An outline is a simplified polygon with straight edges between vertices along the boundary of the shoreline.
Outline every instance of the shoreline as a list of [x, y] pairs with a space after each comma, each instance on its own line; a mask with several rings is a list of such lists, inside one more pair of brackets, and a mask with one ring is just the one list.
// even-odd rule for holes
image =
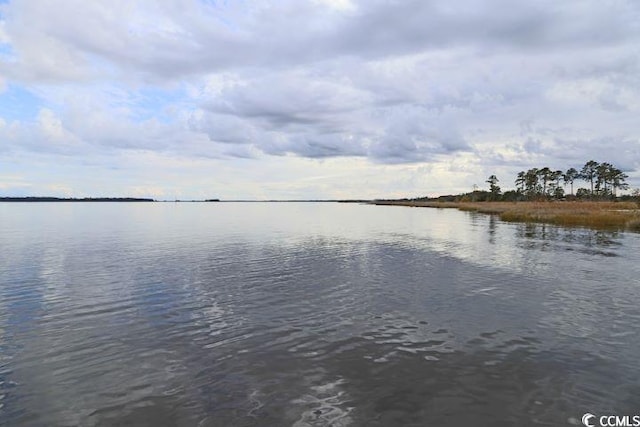
[[390, 206], [423, 207], [445, 209], [449, 208], [498, 216], [504, 222], [543, 223], [571, 227], [584, 227], [603, 230], [619, 230], [640, 232], [640, 210], [637, 203], [631, 202], [585, 201], [497, 202], [465, 202], [411, 201], [393, 200], [385, 201], [384, 200], [368, 202], [373, 205]]
[[154, 199], [145, 198], [123, 197], [98, 197], [76, 198], [65, 198], [42, 196], [29, 196], [25, 197], [0, 197], [0, 202], [7, 202], [11, 203], [22, 202], [32, 203], [39, 202], [44, 202], [48, 203], [57, 202], [135, 202], [155, 202]]

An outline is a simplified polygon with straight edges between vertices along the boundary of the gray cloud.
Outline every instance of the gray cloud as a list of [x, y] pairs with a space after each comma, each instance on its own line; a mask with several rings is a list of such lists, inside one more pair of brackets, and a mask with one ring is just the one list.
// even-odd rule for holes
[[[225, 89], [217, 96], [204, 102], [203, 108], [218, 113], [240, 116], [255, 119], [266, 127], [274, 129], [313, 125], [325, 127], [327, 132], [341, 130], [339, 124], [346, 122], [339, 117], [370, 104], [370, 94], [351, 85], [335, 82], [328, 79], [315, 76], [310, 73], [282, 72], [252, 79], [244, 84]], [[330, 126], [334, 123], [335, 127]]]
[[[444, 0], [426, 2], [419, 0], [402, 1], [382, 0], [354, 1], [354, 10], [340, 13], [317, 1], [304, 2], [291, 0], [274, 3], [248, 2], [225, 4], [169, 0], [130, 3], [125, 1], [103, 2], [65, 1], [54, 6], [42, 0], [12, 4], [7, 10], [7, 30], [17, 51], [17, 61], [11, 64], [17, 71], [5, 70], [16, 78], [62, 78], [65, 71], [73, 79], [97, 68], [103, 60], [122, 72], [136, 71], [149, 78], [177, 78], [241, 67], [279, 67], [312, 63], [342, 56], [351, 56], [369, 60], [423, 52], [427, 50], [462, 47], [493, 51], [497, 49], [538, 50], [587, 49], [626, 41], [638, 36], [639, 7], [633, 2], [618, 1], [610, 3], [574, 1], [514, 2], [503, 0], [484, 1], [472, 0], [454, 5]], [[49, 55], [41, 55], [43, 46], [47, 48]]]

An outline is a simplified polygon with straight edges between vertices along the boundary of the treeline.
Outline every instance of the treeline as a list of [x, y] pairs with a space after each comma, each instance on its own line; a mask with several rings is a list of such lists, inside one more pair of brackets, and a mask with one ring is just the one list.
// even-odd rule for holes
[[626, 181], [628, 175], [608, 162], [599, 163], [591, 159], [579, 170], [571, 168], [564, 172], [560, 170], [554, 171], [547, 167], [539, 169], [535, 168], [519, 172], [515, 181], [516, 191], [530, 198], [546, 197], [551, 198], [562, 198], [566, 195], [564, 189], [560, 182], [570, 187], [570, 196], [574, 195], [574, 184], [577, 179], [589, 183], [589, 188], [579, 188], [574, 196], [580, 198], [615, 198], [618, 189], [624, 190], [630, 188]]
[[[487, 181], [489, 188], [486, 200], [503, 200], [507, 201], [576, 198], [581, 199], [616, 199], [617, 190], [626, 190], [630, 186], [625, 182], [628, 177], [622, 170], [607, 162], [600, 163], [590, 159], [579, 170], [572, 167], [565, 171], [559, 170], [553, 170], [549, 167], [533, 168], [518, 173], [514, 182], [516, 189], [502, 193], [497, 183], [499, 179], [494, 175], [490, 176]], [[579, 180], [588, 183], [588, 188], [578, 188], [574, 194], [574, 187]], [[570, 193], [566, 194], [565, 188], [570, 188]]]
[[[518, 173], [515, 180], [515, 189], [502, 192], [497, 175], [491, 175], [485, 182], [490, 185], [488, 191], [476, 189], [470, 193], [454, 196], [442, 196], [435, 199], [442, 201], [514, 201], [537, 200], [579, 199], [598, 200], [617, 200], [617, 191], [630, 189], [627, 181], [628, 175], [618, 168], [607, 162], [600, 163], [590, 159], [579, 170], [572, 167], [565, 171], [559, 170], [553, 170], [549, 167], [533, 168]], [[636, 189], [633, 194], [620, 197], [620, 199], [640, 198], [640, 192]], [[574, 188], [581, 181], [585, 182], [588, 188], [580, 187], [574, 192]], [[569, 194], [564, 190], [569, 188]]]

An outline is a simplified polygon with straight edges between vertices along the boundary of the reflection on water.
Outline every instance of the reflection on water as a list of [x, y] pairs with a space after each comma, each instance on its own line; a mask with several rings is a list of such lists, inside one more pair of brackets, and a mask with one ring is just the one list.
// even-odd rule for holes
[[508, 224], [490, 216], [446, 210], [331, 204], [222, 204], [3, 204], [0, 211], [0, 424], [39, 426], [59, 425], [346, 426], [434, 425], [571, 425], [585, 412], [635, 414], [640, 393], [640, 343], [638, 339], [640, 266], [639, 235], [562, 228], [541, 224]]
[[605, 256], [617, 256], [616, 249], [623, 247], [622, 240], [623, 235], [618, 231], [607, 231], [591, 230], [576, 228], [563, 228], [546, 224], [533, 224], [525, 223], [516, 225], [517, 229], [516, 235], [519, 239], [523, 247], [557, 251], [562, 250], [574, 251], [575, 250], [590, 254], [597, 254]]

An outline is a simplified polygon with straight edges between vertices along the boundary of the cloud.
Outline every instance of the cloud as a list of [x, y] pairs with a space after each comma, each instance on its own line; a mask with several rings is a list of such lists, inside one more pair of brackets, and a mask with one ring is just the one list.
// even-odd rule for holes
[[[636, 52], [640, 41], [640, 6], [630, 1], [480, 1], [306, 0], [219, 2], [194, 0], [90, 1], [70, 0], [54, 4], [44, 0], [29, 0], [0, 5], [0, 90], [6, 86], [13, 98], [0, 99], [0, 156], [47, 153], [99, 162], [147, 153], [206, 161], [253, 162], [256, 169], [277, 161], [319, 162], [327, 167], [342, 159], [361, 160], [388, 172], [394, 167], [425, 167], [434, 182], [453, 182], [448, 168], [453, 163], [465, 171], [454, 187], [464, 189], [494, 170], [510, 175], [525, 167], [548, 165], [558, 168], [578, 165], [589, 159], [618, 162], [633, 174], [639, 167], [640, 60]], [[161, 183], [130, 184], [131, 188], [162, 190]]]
[[447, 116], [436, 112], [414, 108], [406, 108], [401, 110], [392, 110], [385, 118], [386, 125], [382, 137], [378, 139], [372, 147], [370, 153], [378, 161], [386, 163], [400, 163], [426, 161], [433, 160], [436, 155], [454, 153], [460, 151], [470, 150], [470, 147]]
[[316, 76], [309, 72], [283, 72], [267, 76], [263, 76], [223, 90], [219, 97], [209, 100], [205, 105], [206, 109], [219, 113], [255, 118], [269, 128], [276, 129], [292, 126], [308, 125], [317, 123], [329, 126], [334, 122], [340, 122], [340, 115], [362, 108], [370, 102], [370, 94], [357, 88], [347, 82], [334, 81]]
[[444, 0], [429, 2], [414, 0], [399, 2], [386, 0], [362, 1], [298, 1], [262, 2], [252, 1], [227, 3], [171, 0], [130, 2], [125, 0], [88, 2], [72, 0], [53, 6], [45, 0], [12, 3], [5, 9], [6, 31], [14, 42], [18, 57], [13, 74], [28, 79], [75, 79], [92, 74], [98, 78], [110, 70], [116, 73], [129, 72], [156, 79], [185, 77], [203, 73], [245, 67], [284, 67], [328, 60], [341, 56], [350, 56], [370, 60], [461, 46], [480, 49], [555, 50], [590, 48], [629, 41], [629, 35], [638, 36], [638, 6], [632, 2], [616, 1], [611, 3], [574, 1], [560, 2], [521, 2], [517, 4], [503, 0], [484, 1], [472, 0], [454, 5]]

